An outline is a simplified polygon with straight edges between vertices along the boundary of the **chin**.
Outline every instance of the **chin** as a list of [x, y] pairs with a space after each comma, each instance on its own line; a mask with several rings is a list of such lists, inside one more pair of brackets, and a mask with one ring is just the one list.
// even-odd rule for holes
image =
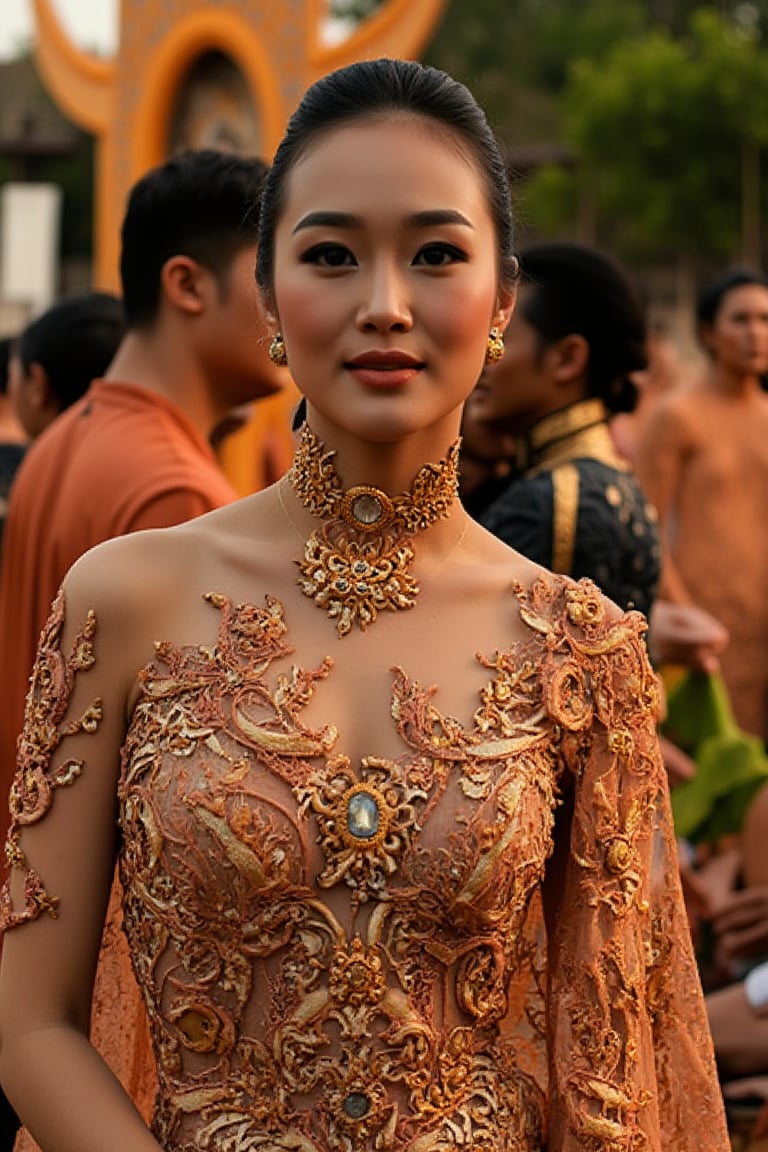
[[[431, 417], [406, 409], [384, 411], [378, 406], [378, 410], [348, 411], [340, 418], [310, 408], [308, 417], [309, 423], [319, 438], [331, 441], [338, 434], [377, 444], [393, 444], [418, 436], [440, 435], [440, 431], [446, 427], [446, 418], [442, 413]], [[454, 435], [458, 435], [458, 421]]]

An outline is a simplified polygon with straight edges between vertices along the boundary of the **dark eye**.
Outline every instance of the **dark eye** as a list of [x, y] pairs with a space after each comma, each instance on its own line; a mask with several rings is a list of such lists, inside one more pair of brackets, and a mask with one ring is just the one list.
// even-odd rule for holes
[[302, 262], [314, 264], [322, 267], [337, 268], [354, 265], [356, 261], [352, 253], [344, 246], [339, 244], [323, 243], [314, 246], [304, 253], [301, 258]]
[[466, 260], [466, 254], [460, 249], [453, 245], [446, 243], [433, 243], [424, 246], [418, 253], [414, 262], [427, 265], [431, 267], [439, 267]]

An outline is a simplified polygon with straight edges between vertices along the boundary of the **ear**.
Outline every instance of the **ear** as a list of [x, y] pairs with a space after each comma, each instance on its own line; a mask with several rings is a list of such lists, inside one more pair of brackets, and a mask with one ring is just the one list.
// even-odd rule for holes
[[261, 306], [264, 319], [268, 327], [273, 333], [279, 331], [280, 327], [279, 317], [272, 298], [262, 297]]
[[583, 336], [578, 334], [569, 334], [558, 341], [550, 347], [548, 351], [553, 360], [553, 376], [556, 382], [565, 384], [575, 382], [578, 378], [586, 375], [589, 358], [589, 344]]
[[515, 308], [517, 300], [517, 294], [515, 290], [510, 290], [500, 293], [497, 303], [496, 309], [493, 315], [492, 326], [498, 329], [503, 333], [506, 329], [508, 325]]
[[713, 342], [711, 325], [705, 324], [700, 324], [697, 329], [697, 334], [699, 341], [706, 352], [711, 355], [713, 354]]
[[205, 308], [211, 282], [215, 280], [214, 273], [187, 255], [175, 255], [167, 260], [162, 267], [160, 275], [162, 294], [173, 307], [190, 316], [200, 315]]
[[38, 362], [31, 362], [26, 375], [26, 391], [29, 404], [36, 412], [41, 413], [50, 408], [58, 408], [49, 385], [48, 374], [44, 366]]

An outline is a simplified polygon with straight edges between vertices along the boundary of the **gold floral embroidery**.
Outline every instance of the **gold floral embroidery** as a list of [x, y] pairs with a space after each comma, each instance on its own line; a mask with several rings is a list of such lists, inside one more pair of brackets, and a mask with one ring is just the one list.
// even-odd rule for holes
[[[332, 724], [315, 731], [303, 720], [304, 709], [334, 668], [329, 660], [310, 670], [292, 667], [282, 606], [272, 597], [259, 608], [208, 596], [221, 621], [215, 645], [179, 649], [162, 642], [140, 678], [141, 692], [125, 743], [119, 789], [125, 924], [151, 1021], [160, 1085], [155, 1135], [169, 1151], [434, 1152], [439, 1149], [538, 1152], [544, 1147], [594, 1152], [725, 1152], [727, 1146], [687, 927], [674, 883], [674, 851], [655, 736], [655, 678], [646, 658], [639, 615], [609, 620], [593, 586], [546, 577], [515, 593], [530, 639], [479, 659], [489, 674], [470, 726], [440, 712], [437, 692], [394, 670], [390, 707], [403, 755], [352, 761], [335, 750], [340, 735]], [[567, 798], [566, 853], [548, 877], [558, 807]], [[545, 924], [543, 895], [556, 886], [558, 918]]]
[[28, 864], [21, 846], [22, 829], [41, 820], [50, 809], [57, 789], [71, 785], [84, 769], [80, 758], [66, 758], [54, 768], [51, 761], [67, 736], [97, 731], [102, 718], [102, 700], [95, 699], [79, 717], [65, 724], [77, 675], [90, 669], [94, 662], [93, 640], [96, 630], [96, 615], [90, 611], [67, 656], [61, 652], [60, 642], [65, 616], [64, 594], [60, 591], [55, 599], [47, 622], [42, 632], [25, 707], [25, 723], [18, 745], [18, 766], [9, 797], [11, 819], [5, 849], [6, 860], [10, 868], [25, 872], [24, 907], [17, 913], [12, 904], [9, 877], [0, 893], [0, 931], [38, 917], [43, 911], [57, 917], [58, 898], [49, 894], [42, 878]]

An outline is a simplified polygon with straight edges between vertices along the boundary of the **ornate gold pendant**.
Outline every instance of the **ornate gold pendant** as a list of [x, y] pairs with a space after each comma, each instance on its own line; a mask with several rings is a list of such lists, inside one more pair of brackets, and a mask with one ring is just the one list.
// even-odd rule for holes
[[302, 574], [299, 584], [301, 590], [335, 621], [339, 637], [346, 636], [356, 624], [362, 632], [375, 621], [380, 611], [392, 611], [413, 608], [419, 590], [417, 582], [407, 569], [415, 556], [412, 547], [400, 534], [387, 532], [367, 537], [351, 528], [341, 520], [333, 520], [309, 536], [305, 546], [304, 559], [296, 562]]
[[409, 570], [415, 554], [409, 538], [448, 514], [457, 493], [459, 441], [452, 445], [446, 458], [436, 465], [427, 464], [416, 474], [410, 492], [391, 497], [378, 488], [362, 485], [344, 491], [333, 464], [334, 451], [327, 451], [305, 424], [290, 477], [292, 487], [304, 505], [314, 513], [331, 517], [306, 540], [303, 560], [296, 561], [302, 575], [297, 582], [302, 591], [335, 622], [339, 638], [348, 634], [355, 625], [363, 632], [383, 612], [413, 608], [420, 588]]

